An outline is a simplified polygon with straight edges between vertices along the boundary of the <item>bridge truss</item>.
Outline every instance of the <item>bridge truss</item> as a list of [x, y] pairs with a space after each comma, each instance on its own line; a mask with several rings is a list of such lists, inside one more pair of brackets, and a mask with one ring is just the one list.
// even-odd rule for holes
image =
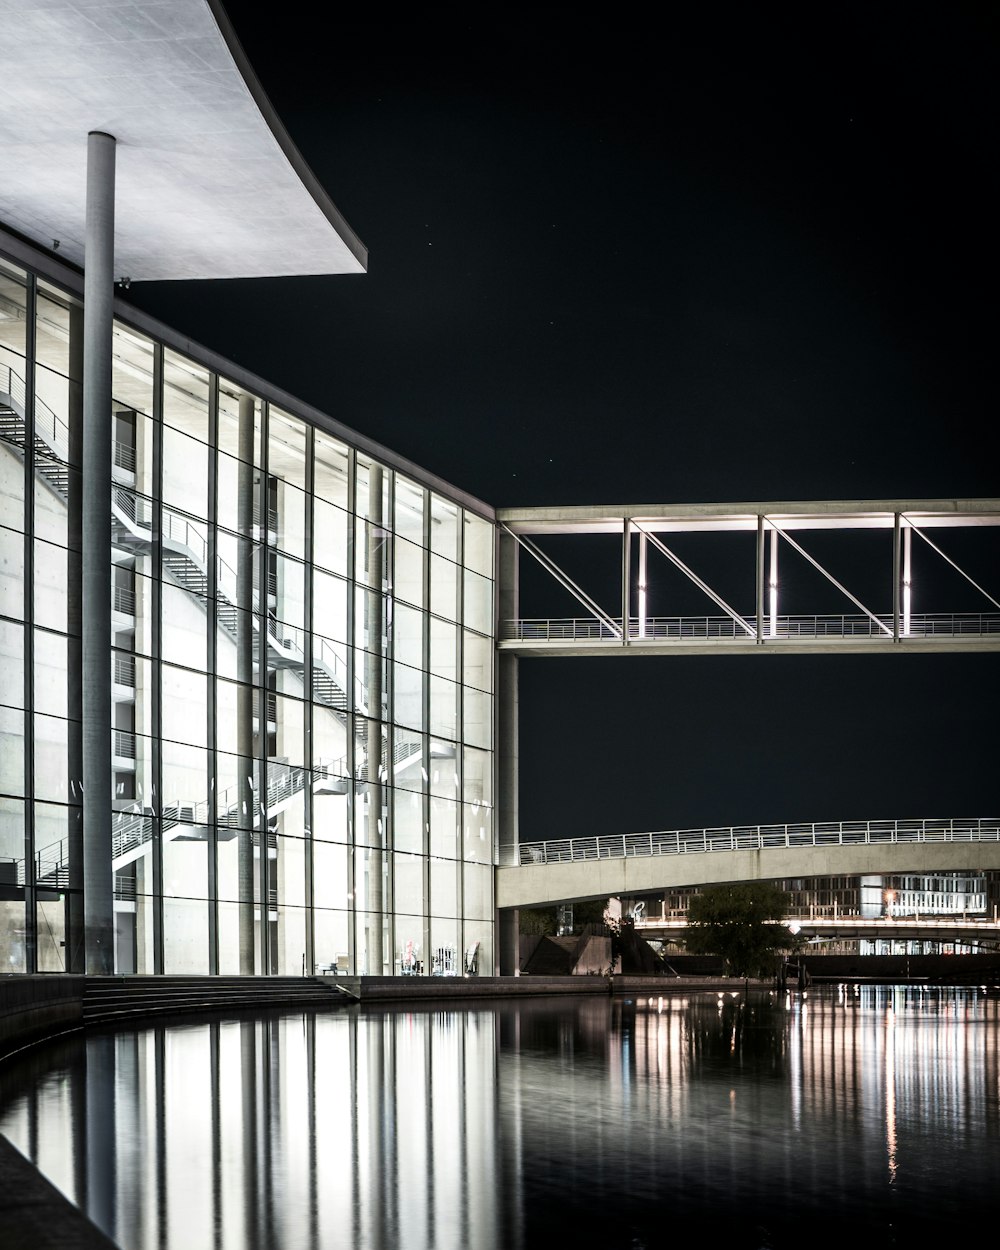
[[[986, 584], [1000, 562], [987, 545], [1000, 539], [1000, 499], [795, 502], [509, 509], [498, 512], [501, 535], [499, 650], [515, 655], [771, 653], [1000, 650], [1000, 587]], [[522, 609], [521, 557], [527, 557], [574, 608], [573, 615], [526, 614]], [[573, 570], [552, 551], [567, 552], [567, 539], [604, 544], [600, 561], [577, 555]], [[609, 537], [618, 545], [618, 576], [610, 601], [607, 548]], [[859, 548], [860, 534], [882, 537]], [[970, 549], [969, 533], [984, 541]]]

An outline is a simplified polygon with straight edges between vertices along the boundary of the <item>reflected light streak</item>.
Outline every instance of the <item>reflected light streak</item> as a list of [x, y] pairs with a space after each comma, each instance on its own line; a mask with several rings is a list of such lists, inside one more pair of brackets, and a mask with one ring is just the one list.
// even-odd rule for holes
[[890, 1186], [894, 1185], [897, 1178], [897, 1143], [895, 1071], [895, 1015], [891, 1006], [887, 1012], [884, 1040], [885, 1044], [885, 1068], [884, 1072], [885, 1094], [886, 1151]]
[[[801, 1129], [803, 1114], [803, 1041], [801, 1028], [804, 1018], [801, 1012], [793, 1019], [789, 1034], [789, 1072], [791, 1121], [796, 1132]], [[787, 1001], [788, 1011], [792, 1011], [791, 997], [789, 993]]]

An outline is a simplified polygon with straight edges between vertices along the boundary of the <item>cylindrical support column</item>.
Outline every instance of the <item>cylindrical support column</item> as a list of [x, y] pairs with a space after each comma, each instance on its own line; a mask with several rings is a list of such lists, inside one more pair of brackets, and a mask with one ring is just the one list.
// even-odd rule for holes
[[[236, 581], [237, 722], [236, 733], [238, 768], [236, 815], [238, 834], [239, 963], [241, 975], [252, 975], [254, 971], [254, 875], [253, 828], [260, 816], [253, 781], [254, 767], [253, 701], [254, 688], [253, 573], [255, 554], [253, 540], [254, 468], [254, 402], [251, 396], [240, 395], [238, 415], [238, 474], [237, 497], [238, 539]], [[260, 853], [265, 854], [266, 838], [262, 832]], [[266, 907], [262, 902], [262, 915], [266, 915]]]
[[773, 638], [777, 633], [778, 597], [778, 531], [772, 528], [771, 532], [770, 549], [769, 592], [769, 636]]
[[384, 635], [382, 585], [384, 577], [385, 535], [383, 528], [382, 468], [373, 464], [369, 470], [369, 488], [367, 548], [368, 647], [365, 660], [368, 717], [366, 733], [366, 774], [368, 801], [368, 873], [366, 906], [367, 912], [367, 958], [369, 975], [382, 975], [384, 970], [383, 929], [384, 827], [382, 823], [383, 795], [382, 756], [383, 731], [382, 714]]
[[84, 438], [82, 472], [86, 488], [82, 502], [82, 665], [83, 867], [86, 970], [90, 975], [114, 972], [111, 732], [111, 520], [112, 346], [114, 271], [115, 138], [97, 131], [88, 135], [85, 251], [83, 397]]

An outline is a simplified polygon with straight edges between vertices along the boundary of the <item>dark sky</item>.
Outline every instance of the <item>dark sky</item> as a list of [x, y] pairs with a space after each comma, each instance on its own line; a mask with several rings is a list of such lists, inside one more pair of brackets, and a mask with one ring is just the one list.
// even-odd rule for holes
[[[233, 22], [268, 94], [303, 155], [371, 253], [367, 276], [133, 285], [132, 302], [492, 505], [1000, 496], [991, 434], [995, 419], [997, 8], [983, 3], [542, 7], [336, 10], [335, 34], [323, 24], [327, 6], [231, 6]], [[525, 661], [522, 665], [522, 837], [765, 821], [996, 814], [998, 660], [991, 656]], [[996, 543], [978, 569], [998, 598]]]

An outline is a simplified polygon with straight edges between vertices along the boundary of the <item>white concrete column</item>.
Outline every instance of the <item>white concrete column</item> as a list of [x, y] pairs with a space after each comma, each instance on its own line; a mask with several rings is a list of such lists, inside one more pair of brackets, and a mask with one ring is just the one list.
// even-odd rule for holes
[[114, 972], [113, 870], [112, 866], [111, 675], [111, 519], [112, 351], [114, 254], [115, 138], [98, 131], [88, 135], [85, 253], [83, 394], [82, 609], [83, 870], [86, 970], [89, 975]]
[[[254, 469], [254, 399], [248, 395], [240, 395], [238, 414], [238, 486], [237, 515], [239, 532], [236, 577], [237, 712], [238, 781], [237, 786], [239, 925], [239, 966], [241, 975], [251, 975], [255, 972], [253, 828], [259, 817], [258, 801], [253, 779], [254, 769], [253, 699], [254, 687], [253, 573], [255, 554], [253, 541]], [[262, 612], [261, 651], [266, 647]], [[260, 841], [263, 855], [266, 844], [266, 829]], [[262, 915], [266, 915], [266, 904], [262, 904]]]

